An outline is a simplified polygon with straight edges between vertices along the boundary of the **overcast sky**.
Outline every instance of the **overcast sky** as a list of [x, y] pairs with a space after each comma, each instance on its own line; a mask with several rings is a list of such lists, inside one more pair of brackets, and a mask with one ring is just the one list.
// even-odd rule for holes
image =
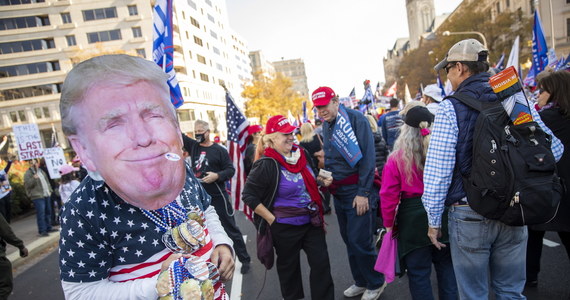
[[[261, 50], [269, 61], [273, 60], [303, 58], [308, 78], [309, 93], [321, 85], [331, 86], [340, 96], [347, 96], [352, 88], [356, 86], [356, 95], [359, 99], [364, 93], [362, 82], [366, 79], [371, 80], [374, 89], [378, 81], [384, 82], [384, 77], [382, 60], [387, 50], [392, 48], [396, 39], [408, 36], [405, 0], [226, 0], [230, 25], [247, 42], [249, 50]], [[452, 12], [462, 0], [435, 0], [436, 15]]]

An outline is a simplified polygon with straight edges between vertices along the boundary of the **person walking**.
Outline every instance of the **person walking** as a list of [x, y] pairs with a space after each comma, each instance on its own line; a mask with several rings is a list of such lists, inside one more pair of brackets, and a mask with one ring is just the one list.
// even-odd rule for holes
[[434, 115], [436, 115], [439, 105], [439, 103], [443, 100], [441, 88], [436, 84], [430, 84], [425, 87], [423, 92], [422, 101], [426, 106], [429, 111]]
[[374, 186], [375, 158], [373, 135], [367, 120], [362, 113], [346, 108], [340, 104], [338, 95], [329, 87], [320, 87], [312, 93], [312, 102], [323, 122], [323, 146], [325, 153], [325, 169], [332, 173], [333, 181], [328, 190], [334, 195], [335, 212], [338, 220], [340, 233], [346, 246], [350, 268], [354, 283], [343, 292], [346, 297], [354, 297], [362, 294], [362, 300], [374, 300], [379, 298], [386, 285], [383, 274], [377, 272], [373, 269], [376, 259], [376, 254], [373, 244], [373, 236], [376, 229], [376, 218], [379, 200], [378, 188]]
[[221, 223], [226, 232], [233, 242], [234, 249], [239, 260], [242, 264], [240, 272], [243, 274], [249, 272], [251, 259], [249, 255], [241, 232], [235, 221], [234, 214], [235, 212], [231, 204], [230, 197], [226, 190], [225, 183], [234, 176], [235, 170], [228, 153], [227, 150], [220, 145], [211, 141], [209, 123], [202, 120], [197, 120], [194, 124], [195, 140], [183, 135], [184, 147], [189, 153], [188, 159], [195, 176], [199, 179], [203, 187], [212, 198], [211, 203], [215, 208]]
[[[553, 231], [557, 232], [570, 260], [570, 193], [568, 189], [570, 181], [570, 151], [565, 151], [557, 164], [557, 171], [563, 182], [567, 185], [556, 216], [553, 220], [545, 224], [528, 226], [528, 237], [526, 261], [526, 286], [533, 287], [538, 286], [538, 275], [540, 271], [540, 263], [543, 245], [543, 238], [546, 231]], [[570, 73], [566, 71], [547, 72], [548, 75], [538, 81], [539, 94], [537, 104], [539, 108], [539, 115], [548, 128], [550, 128], [556, 137], [560, 139], [565, 149], [570, 149]]]
[[394, 143], [399, 133], [400, 127], [403, 123], [402, 119], [399, 113], [399, 106], [400, 100], [395, 98], [391, 98], [389, 102], [389, 111], [384, 114], [380, 117], [378, 121], [378, 125], [382, 131], [382, 136], [384, 137], [389, 150], [391, 151], [394, 145]]
[[0, 214], [0, 300], [4, 300], [8, 298], [12, 291], [13, 287], [13, 282], [12, 265], [10, 261], [6, 256], [6, 245], [9, 244], [18, 248], [20, 257], [28, 257], [28, 250], [25, 246], [23, 241], [16, 236], [4, 217]]
[[40, 236], [49, 236], [48, 232], [52, 232], [57, 230], [52, 229], [51, 220], [51, 210], [52, 210], [50, 197], [51, 195], [52, 189], [49, 182], [49, 178], [45, 172], [41, 169], [39, 160], [35, 159], [30, 160], [30, 166], [24, 175], [24, 187], [29, 198], [33, 201], [36, 213], [38, 232]]
[[[488, 219], [477, 213], [469, 207], [469, 200], [463, 185], [462, 174], [469, 174], [471, 170], [473, 151], [473, 135], [478, 112], [468, 107], [457, 99], [451, 97], [442, 101], [434, 121], [433, 130], [424, 170], [424, 190], [422, 201], [428, 216], [428, 236], [437, 249], [447, 246], [440, 242], [442, 221], [445, 206], [449, 206], [449, 237], [454, 269], [458, 285], [460, 299], [488, 299], [491, 287], [497, 299], [526, 299], [522, 293], [525, 282], [525, 265], [527, 234], [527, 226], [509, 226], [497, 220]], [[489, 84], [489, 75], [488, 50], [476, 39], [465, 39], [450, 47], [446, 57], [433, 68], [437, 71], [444, 69], [456, 95], [463, 94], [482, 102], [499, 101]], [[552, 152], [558, 161], [564, 149], [558, 138], [552, 137]], [[531, 107], [532, 117], [546, 133], [552, 135], [551, 131], [544, 125], [535, 109]]]
[[[9, 179], [9, 175], [8, 173], [10, 169], [12, 164], [12, 160], [8, 159], [4, 168], [0, 170], [0, 214], [3, 215], [7, 222], [10, 223], [11, 219], [11, 192], [12, 190]], [[0, 164], [2, 163], [2, 159], [0, 159]]]
[[322, 201], [318, 189], [316, 180], [310, 164], [308, 155], [305, 150], [294, 144], [293, 133], [295, 129], [284, 116], [278, 115], [270, 118], [265, 127], [265, 134], [258, 144], [256, 157], [263, 157], [255, 162], [245, 184], [242, 200], [255, 212], [254, 223], [259, 232], [265, 234], [268, 225], [277, 257], [276, 265], [282, 296], [285, 300], [304, 299], [303, 284], [301, 272], [300, 251], [303, 250], [306, 254], [310, 269], [309, 280], [311, 299], [334, 300], [334, 288], [325, 236]]
[[[430, 137], [430, 127], [433, 121], [433, 114], [424, 106], [412, 106], [408, 104], [402, 112], [404, 116], [404, 124], [396, 141], [393, 152], [389, 156], [383, 171], [383, 181], [380, 193], [381, 199], [381, 210], [387, 234], [390, 234], [397, 223], [398, 252], [402, 270], [406, 270], [409, 281], [409, 289], [413, 300], [427, 300], [434, 299], [430, 277], [433, 263], [437, 274], [438, 284], [438, 294], [440, 299], [458, 299], [457, 287], [449, 247], [438, 249], [433, 245], [428, 237], [424, 234], [427, 230], [427, 215], [420, 200], [423, 193], [423, 170]], [[447, 227], [444, 220], [442, 231], [443, 235], [441, 241], [448, 245]]]

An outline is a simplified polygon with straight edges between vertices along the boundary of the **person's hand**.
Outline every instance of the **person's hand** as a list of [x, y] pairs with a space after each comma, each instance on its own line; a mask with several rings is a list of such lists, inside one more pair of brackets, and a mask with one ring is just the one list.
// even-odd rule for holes
[[162, 262], [161, 267], [161, 272], [168, 269], [171, 263], [176, 260], [182, 257], [183, 255], [179, 253], [173, 253], [164, 261]]
[[212, 263], [217, 266], [222, 281], [227, 281], [232, 279], [235, 266], [233, 257], [232, 252], [229, 246], [224, 244], [222, 244], [215, 247], [212, 253], [211, 258]]
[[2, 139], [3, 142], [7, 141], [7, 137], [5, 134]]
[[268, 221], [269, 226], [270, 226], [274, 223], [276, 219], [275, 215], [271, 215], [271, 218], [270, 219], [266, 219], [267, 223]]
[[330, 186], [331, 183], [332, 185], [333, 179], [330, 177], [328, 177], [318, 176], [317, 179], [321, 184], [322, 186], [326, 187]]
[[392, 231], [392, 227], [385, 227], [386, 231], [386, 233], [388, 233]]
[[217, 173], [213, 172], [206, 172], [206, 176], [202, 178], [202, 181], [209, 184], [210, 183], [212, 183], [218, 180], [219, 176]]
[[428, 233], [427, 234], [433, 245], [439, 250], [446, 247], [446, 245], [438, 241], [438, 238], [441, 238], [442, 234], [441, 233], [440, 228], [429, 227], [428, 229]]
[[353, 208], [356, 208], [357, 215], [360, 216], [366, 213], [369, 209], [369, 207], [368, 198], [363, 196], [358, 196], [358, 195], [354, 198], [353, 203]]
[[20, 257], [27, 257], [29, 253], [27, 248], [25, 247], [24, 247], [20, 249], [19, 250]]

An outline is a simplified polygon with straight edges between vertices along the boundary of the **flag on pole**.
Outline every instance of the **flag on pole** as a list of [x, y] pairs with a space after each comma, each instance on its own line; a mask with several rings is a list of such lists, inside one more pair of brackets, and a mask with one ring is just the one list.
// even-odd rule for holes
[[[520, 42], [520, 38], [521, 37], [517, 36], [513, 43], [513, 45], [507, 62], [506, 67], [507, 68], [514, 65], [515, 69], [519, 67], [519, 51], [520, 45], [519, 47]], [[520, 68], [519, 70], [518, 74], [520, 74]]]
[[357, 101], [355, 94], [355, 88], [354, 86], [349, 95], [350, 101], [351, 99], [351, 103], [350, 107], [352, 108], [356, 105]]
[[566, 57], [565, 59], [563, 54], [558, 60], [558, 63], [555, 70], [557, 71], [560, 70], [564, 67], [566, 61]]
[[505, 69], [504, 68], [504, 63], [505, 55], [503, 52], [501, 56], [497, 62], [493, 67], [494, 68], [501, 70]]
[[446, 91], [440, 77], [439, 72], [438, 73], [436, 79], [437, 84], [438, 86], [441, 90], [442, 97], [446, 97]]
[[368, 108], [370, 104], [374, 103], [374, 96], [371, 90], [371, 88], [369, 84], [366, 87], [364, 96], [362, 98], [360, 102], [361, 103], [359, 109], [361, 112], [365, 112]]
[[533, 37], [532, 42], [532, 50], [533, 62], [532, 67], [535, 75], [539, 74], [548, 64], [548, 49], [545, 38], [537, 8], [534, 13]]
[[405, 90], [404, 101], [406, 104], [412, 101], [411, 94], [408, 87], [407, 82], [405, 85]]
[[153, 61], [159, 65], [169, 76], [167, 83], [168, 83], [170, 89], [171, 103], [177, 108], [181, 106], [184, 102], [176, 76], [173, 64], [173, 56], [174, 50], [173, 46], [172, 21], [172, 0], [157, 0], [154, 7], [153, 26]]
[[385, 92], [384, 96], [389, 97], [394, 97], [396, 95], [397, 87], [397, 82], [398, 81], [394, 82], [392, 86]]
[[309, 121], [308, 115], [307, 112], [307, 106], [306, 101], [303, 101], [302, 104], [302, 112], [303, 114], [302, 123], [305, 123]]
[[54, 124], [52, 123], [51, 125], [52, 129], [51, 144], [51, 148], [58, 147], [59, 147], [59, 144], [56, 130]]
[[226, 92], [226, 99], [227, 103], [226, 118], [228, 133], [228, 151], [234, 167], [236, 171], [230, 182], [230, 197], [234, 202], [234, 209], [242, 211], [252, 221], [252, 210], [241, 201], [241, 196], [245, 182], [245, 171], [243, 162], [246, 146], [247, 148], [246, 141], [249, 135], [248, 131], [249, 123], [242, 112], [239, 110], [229, 92]]

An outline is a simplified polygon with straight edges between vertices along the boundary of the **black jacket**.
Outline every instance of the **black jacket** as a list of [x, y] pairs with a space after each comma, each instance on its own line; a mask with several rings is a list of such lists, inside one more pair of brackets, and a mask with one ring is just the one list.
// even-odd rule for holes
[[375, 164], [379, 174], [381, 176], [383, 169], [384, 166], [386, 162], [388, 154], [388, 149], [385, 141], [380, 132], [373, 132], [374, 140], [374, 144], [376, 156]]

